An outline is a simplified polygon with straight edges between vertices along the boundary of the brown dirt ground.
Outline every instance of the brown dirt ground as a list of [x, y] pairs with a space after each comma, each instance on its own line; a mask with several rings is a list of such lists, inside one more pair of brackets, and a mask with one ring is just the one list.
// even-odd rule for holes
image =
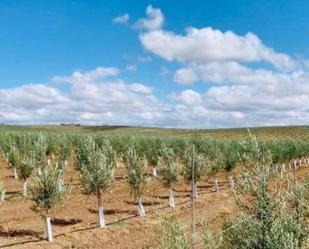
[[[123, 178], [124, 168], [119, 168], [116, 173], [116, 183], [104, 194], [103, 199], [106, 216], [107, 227], [103, 229], [98, 228], [98, 220], [96, 210], [96, 199], [92, 196], [88, 196], [81, 193], [81, 187], [72, 163], [67, 166], [65, 174], [65, 183], [70, 187], [70, 192], [62, 205], [52, 211], [51, 217], [69, 219], [73, 218], [82, 220], [82, 222], [74, 225], [67, 225], [63, 226], [53, 225], [54, 242], [50, 243], [45, 240], [45, 231], [44, 220], [35, 212], [31, 208], [32, 203], [21, 195], [22, 181], [12, 178], [12, 171], [1, 156], [0, 161], [0, 178], [5, 184], [7, 191], [6, 201], [0, 205], [0, 227], [11, 230], [24, 229], [40, 233], [40, 236], [15, 236], [11, 237], [0, 235], [0, 248], [47, 248], [51, 249], [66, 248], [98, 248], [121, 249], [145, 248], [146, 245], [159, 239], [158, 232], [159, 225], [167, 215], [175, 213], [190, 229], [191, 211], [190, 187], [183, 182], [175, 186], [176, 207], [174, 210], [168, 206], [167, 192], [157, 180], [152, 178], [147, 187], [147, 192], [143, 199], [147, 216], [143, 218], [138, 217], [135, 205], [132, 202], [127, 184]], [[197, 230], [200, 231], [205, 218], [214, 229], [220, 229], [222, 222], [227, 218], [237, 215], [237, 210], [232, 193], [227, 181], [227, 174], [223, 172], [218, 175], [220, 186], [220, 192], [214, 192], [212, 180], [199, 182], [199, 197], [196, 201], [196, 216]], [[307, 174], [308, 170], [304, 167], [299, 170], [300, 175]]]

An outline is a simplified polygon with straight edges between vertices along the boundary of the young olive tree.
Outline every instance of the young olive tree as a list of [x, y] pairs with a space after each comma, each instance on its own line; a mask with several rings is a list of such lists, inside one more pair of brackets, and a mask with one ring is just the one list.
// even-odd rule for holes
[[147, 138], [149, 139], [145, 139], [146, 144], [142, 146], [146, 148], [145, 155], [148, 162], [152, 168], [152, 173], [153, 177], [157, 177], [158, 175], [157, 168], [158, 164], [159, 152], [160, 154], [161, 141], [158, 139], [151, 139]]
[[[109, 186], [111, 180], [112, 168], [113, 166], [109, 164], [106, 155], [104, 155], [100, 149], [96, 148], [94, 144], [90, 147], [94, 148], [88, 152], [87, 160], [81, 162], [80, 172], [80, 176], [83, 187], [84, 192], [88, 194], [92, 194], [96, 196], [98, 205], [99, 219], [99, 224], [101, 228], [105, 227], [104, 213], [103, 209], [102, 198], [102, 194]], [[89, 142], [94, 143], [94, 140]]]
[[50, 166], [51, 167], [45, 166], [40, 175], [36, 175], [31, 179], [30, 186], [31, 198], [34, 203], [35, 209], [40, 212], [45, 219], [46, 223], [47, 241], [53, 241], [51, 222], [49, 215], [51, 209], [56, 205], [62, 202], [64, 198], [66, 193], [65, 189], [59, 189], [58, 183], [62, 176], [62, 170], [59, 169], [59, 165], [57, 163]]
[[41, 133], [40, 132], [37, 138], [35, 142], [34, 140], [34, 151], [36, 163], [36, 167], [37, 165], [39, 175], [41, 174], [43, 169], [44, 169], [45, 163], [45, 159], [47, 151], [47, 145], [46, 136], [45, 136]]
[[220, 169], [222, 169], [224, 164], [224, 157], [223, 152], [219, 149], [221, 148], [217, 148], [215, 151], [215, 152], [212, 159], [210, 160], [209, 165], [210, 166], [208, 170], [211, 177], [213, 178], [214, 182], [214, 187], [216, 192], [220, 191], [219, 190], [219, 186], [218, 182], [217, 175]]
[[18, 175], [24, 180], [23, 187], [23, 194], [26, 198], [27, 195], [28, 183], [28, 181], [32, 173], [35, 166], [36, 161], [35, 160], [34, 154], [31, 150], [30, 152], [21, 156], [21, 162], [18, 167]]
[[100, 147], [100, 148], [102, 152], [105, 156], [106, 160], [106, 163], [110, 166], [111, 170], [111, 177], [113, 182], [115, 182], [115, 171], [117, 167], [117, 156], [115, 150], [114, 150], [110, 141], [111, 140], [105, 139]]
[[15, 144], [11, 144], [8, 154], [8, 158], [9, 168], [10, 166], [13, 170], [13, 174], [15, 179], [18, 179], [17, 168], [19, 167], [20, 163], [20, 157], [19, 152]]
[[179, 174], [179, 165], [177, 164], [175, 155], [172, 149], [171, 148], [163, 147], [161, 150], [161, 157], [159, 157], [159, 161], [158, 161], [160, 172], [160, 179], [165, 187], [167, 187], [169, 192], [169, 205], [174, 208], [175, 206], [175, 202], [173, 193], [172, 189], [173, 185], [177, 182]]
[[196, 198], [198, 197], [197, 184], [197, 183], [201, 178], [206, 171], [207, 169], [207, 161], [205, 156], [201, 154], [196, 152], [196, 151], [193, 144], [192, 146], [187, 147], [187, 148], [184, 153], [183, 158], [183, 168], [182, 173], [184, 178], [186, 182], [191, 183], [191, 184], [193, 188], [193, 197]]
[[130, 187], [131, 195], [133, 196], [135, 203], [137, 200], [139, 214], [141, 217], [145, 216], [145, 211], [142, 202], [142, 196], [145, 190], [147, 182], [148, 182], [149, 178], [145, 172], [146, 165], [146, 161], [144, 158], [138, 157], [135, 150], [130, 148], [127, 152], [126, 158], [127, 172], [125, 178]]
[[63, 163], [65, 167], [68, 163], [68, 161], [67, 161], [70, 156], [72, 147], [70, 141], [66, 135], [59, 143], [57, 147], [57, 153], [59, 162], [63, 162]]
[[82, 168], [83, 164], [89, 164], [90, 162], [90, 158], [89, 156], [93, 150], [95, 150], [96, 145], [92, 137], [90, 135], [88, 136], [80, 136], [76, 137], [76, 148], [75, 152], [76, 156], [75, 167], [79, 172], [81, 168]]
[[228, 172], [228, 178], [230, 187], [233, 189], [235, 185], [235, 182], [232, 170], [234, 169], [239, 159], [237, 152], [238, 152], [239, 148], [240, 147], [238, 142], [234, 141], [230, 142], [228, 142], [224, 144], [224, 147], [222, 151], [223, 155], [223, 165], [224, 169]]

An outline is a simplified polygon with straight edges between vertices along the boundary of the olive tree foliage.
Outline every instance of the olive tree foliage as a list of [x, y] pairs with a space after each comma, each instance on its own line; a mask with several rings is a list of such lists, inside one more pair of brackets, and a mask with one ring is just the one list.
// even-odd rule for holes
[[156, 245], [149, 248], [153, 249], [189, 249], [190, 247], [189, 240], [187, 235], [185, 226], [179, 221], [175, 215], [166, 218], [164, 222], [162, 224], [160, 228], [160, 241]]
[[102, 196], [103, 192], [107, 190], [110, 185], [112, 176], [112, 172], [115, 167], [116, 163], [115, 158], [115, 154], [111, 147], [110, 143], [104, 143], [104, 145], [96, 143], [96, 142], [92, 136], [86, 136], [79, 140], [76, 144], [76, 167], [80, 174], [80, 177], [83, 188], [83, 192], [86, 194], [92, 194], [97, 198], [99, 218], [99, 224], [101, 228], [105, 227], [104, 213], [103, 210]]
[[149, 139], [144, 142], [145, 150], [144, 154], [148, 162], [151, 166], [156, 167], [158, 164], [158, 160], [160, 152], [161, 144], [161, 140], [159, 139], [153, 139], [149, 140]]
[[23, 153], [21, 156], [21, 161], [17, 169], [18, 171], [19, 176], [24, 180], [23, 189], [23, 195], [27, 197], [28, 181], [31, 176], [36, 164], [35, 156], [34, 152], [30, 150], [28, 153]]
[[8, 153], [8, 158], [9, 166], [12, 167], [17, 168], [19, 166], [20, 162], [20, 157], [17, 147], [13, 142], [10, 146]]
[[201, 238], [203, 247], [205, 249], [221, 249], [222, 247], [222, 236], [218, 236], [217, 234], [213, 232], [207, 223], [205, 224], [204, 224]]
[[20, 165], [21, 163], [20, 154], [16, 145], [13, 141], [10, 145], [7, 155], [7, 159], [9, 166], [9, 167], [13, 169], [14, 178], [17, 179], [18, 179], [17, 169]]
[[41, 133], [40, 132], [37, 138], [34, 142], [34, 147], [35, 157], [37, 165], [37, 167], [42, 168], [45, 166], [45, 159], [47, 152], [48, 145], [47, 144], [47, 140], [45, 135]]
[[21, 157], [21, 161], [18, 168], [18, 172], [21, 177], [23, 180], [27, 180], [31, 175], [35, 166], [36, 162], [35, 158], [35, 154], [34, 152], [30, 150], [28, 153], [25, 153], [20, 156]]
[[117, 167], [117, 160], [118, 160], [116, 152], [113, 147], [110, 140], [108, 139], [103, 139], [100, 146], [100, 149], [105, 157], [106, 162], [109, 166], [111, 170], [112, 180], [115, 181], [114, 176], [114, 172]]
[[289, 185], [284, 188], [279, 183], [278, 169], [274, 166], [271, 153], [265, 149], [263, 144], [259, 144], [255, 137], [251, 136], [248, 140], [241, 142], [242, 148], [241, 160], [244, 165], [241, 175], [237, 181], [234, 190], [236, 202], [242, 212], [243, 216], [229, 221], [224, 224], [223, 230], [222, 234], [215, 235], [208, 230], [204, 239], [205, 243], [208, 240], [219, 246], [215, 248], [232, 249], [286, 249], [290, 248], [297, 249], [308, 248], [308, 224], [309, 187], [308, 180]]
[[127, 172], [125, 176], [125, 178], [130, 187], [130, 191], [135, 201], [140, 200], [140, 199], [144, 192], [149, 178], [147, 174], [145, 174], [145, 170], [147, 165], [147, 161], [142, 157], [138, 156], [135, 149], [129, 149], [126, 153], [125, 160], [126, 160]]
[[75, 163], [75, 167], [79, 172], [83, 166], [84, 165], [89, 165], [90, 163], [90, 159], [89, 155], [90, 155], [92, 151], [96, 150], [96, 145], [92, 137], [90, 136], [81, 136], [77, 137], [75, 142], [76, 144], [76, 148], [75, 152], [76, 158]]
[[173, 186], [178, 180], [180, 169], [180, 167], [177, 161], [177, 159], [174, 152], [171, 148], [165, 146], [161, 148], [160, 156], [158, 161], [160, 172], [160, 179], [164, 186], [168, 188], [169, 190], [169, 203], [171, 207], [175, 207], [174, 195], [173, 194], [172, 188]]
[[240, 147], [239, 143], [235, 141], [230, 141], [232, 142], [224, 143], [223, 146], [222, 150], [223, 156], [223, 166], [226, 171], [230, 172], [236, 165], [239, 160], [239, 157], [237, 153]]
[[[188, 146], [184, 152], [182, 159], [183, 165], [182, 174], [184, 178], [187, 182], [191, 182], [193, 178], [194, 183], [195, 183], [200, 180], [203, 175], [206, 171], [208, 166], [207, 158], [202, 154], [197, 152], [194, 148], [194, 145], [190, 145], [192, 146]], [[194, 171], [194, 177], [192, 174]]]
[[266, 144], [260, 143], [258, 142], [255, 136], [253, 136], [249, 131], [249, 138], [240, 142], [240, 147], [237, 154], [238, 154], [239, 160], [245, 168], [255, 166], [256, 169], [258, 165], [271, 165], [273, 162], [273, 157], [271, 151], [264, 145]]
[[60, 162], [66, 162], [69, 158], [71, 153], [72, 147], [71, 141], [70, 140], [68, 136], [62, 136], [62, 139], [58, 142], [56, 150], [56, 153]]
[[[87, 150], [87, 160], [80, 161], [80, 167], [79, 169], [80, 173], [80, 177], [83, 187], [84, 192], [87, 194], [92, 194], [97, 197], [98, 205], [100, 208], [102, 205], [102, 194], [109, 186], [111, 178], [111, 174], [113, 167], [113, 165], [109, 163], [107, 156], [98, 148], [93, 144], [94, 142], [93, 140], [89, 140], [90, 145], [86, 146]], [[89, 150], [87, 149], [92, 148]], [[82, 157], [77, 157], [80, 158]]]
[[177, 159], [174, 152], [171, 148], [165, 146], [161, 148], [161, 153], [160, 151], [161, 156], [159, 157], [158, 161], [160, 172], [160, 179], [165, 187], [171, 189], [173, 185], [177, 182], [180, 170], [180, 167], [178, 163], [177, 164]]
[[65, 188], [59, 189], [59, 181], [62, 177], [62, 171], [59, 167], [59, 163], [55, 163], [50, 166], [45, 166], [40, 175], [34, 175], [31, 180], [30, 185], [31, 200], [34, 202], [35, 209], [42, 213], [46, 218], [48, 215], [50, 210], [58, 204], [62, 202], [65, 196], [66, 190]]

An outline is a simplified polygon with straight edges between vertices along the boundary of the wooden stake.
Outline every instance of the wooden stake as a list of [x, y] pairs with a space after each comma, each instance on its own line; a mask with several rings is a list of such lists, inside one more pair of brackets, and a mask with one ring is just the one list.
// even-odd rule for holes
[[192, 165], [192, 173], [191, 186], [192, 194], [191, 198], [192, 214], [191, 219], [192, 217], [191, 224], [191, 230], [192, 228], [191, 234], [192, 238], [191, 239], [191, 248], [194, 249], [195, 249], [195, 200], [194, 196], [195, 188], [195, 179], [194, 174], [195, 176], [194, 161], [194, 144], [192, 147], [192, 157], [191, 161]]

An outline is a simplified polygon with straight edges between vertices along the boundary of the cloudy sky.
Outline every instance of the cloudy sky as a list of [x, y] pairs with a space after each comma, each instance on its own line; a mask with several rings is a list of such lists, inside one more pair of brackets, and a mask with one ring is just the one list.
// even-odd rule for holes
[[0, 123], [15, 124], [45, 124], [67, 122], [76, 122], [85, 124], [138, 125], [149, 126], [199, 128], [238, 127], [280, 125], [297, 125], [309, 123], [309, 10], [309, 1], [268, 0], [236, 1], [225, 0], [213, 1], [196, 0], [192, 1], [161, 0], [152, 2], [136, 0], [129, 1], [115, 0], [86, 1], [80, 0], [30, 1], [2, 0], [0, 6]]

